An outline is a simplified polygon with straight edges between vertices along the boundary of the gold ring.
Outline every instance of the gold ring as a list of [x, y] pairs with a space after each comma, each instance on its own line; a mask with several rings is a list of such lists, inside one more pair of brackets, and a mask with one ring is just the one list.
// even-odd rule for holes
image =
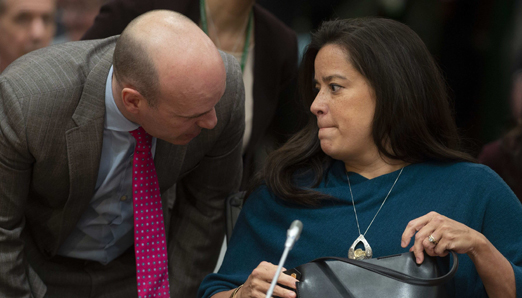
[[436, 241], [435, 238], [432, 236], [434, 235], [429, 235], [428, 240], [429, 242], [434, 244], [437, 245], [438, 243], [437, 239]]

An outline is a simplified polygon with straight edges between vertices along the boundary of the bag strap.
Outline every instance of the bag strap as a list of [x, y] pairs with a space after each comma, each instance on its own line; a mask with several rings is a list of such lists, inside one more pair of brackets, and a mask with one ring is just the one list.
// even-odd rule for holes
[[337, 276], [327, 264], [323, 261], [316, 263], [321, 271], [323, 272], [328, 279], [333, 285], [341, 296], [347, 298], [355, 298], [355, 297], [342, 283]]
[[[442, 276], [434, 278], [421, 278], [413, 276], [391, 269], [372, 263], [344, 258], [334, 257], [324, 257], [313, 260], [312, 262], [323, 263], [327, 260], [335, 260], [350, 264], [376, 273], [396, 280], [402, 282], [415, 285], [428, 286], [434, 286], [443, 284], [449, 281], [455, 274], [457, 270], [458, 266], [458, 257], [456, 253], [450, 250], [453, 256], [453, 263], [452, 267], [448, 273]], [[330, 270], [328, 275], [331, 281], [333, 272]]]

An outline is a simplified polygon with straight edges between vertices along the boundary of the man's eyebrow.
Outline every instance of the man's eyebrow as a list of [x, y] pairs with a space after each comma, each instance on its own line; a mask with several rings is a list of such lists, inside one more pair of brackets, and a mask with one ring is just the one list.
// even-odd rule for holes
[[183, 118], [197, 118], [204, 115], [208, 113], [214, 109], [214, 106], [212, 109], [198, 114], [190, 115], [187, 116], [183, 115], [176, 115]]

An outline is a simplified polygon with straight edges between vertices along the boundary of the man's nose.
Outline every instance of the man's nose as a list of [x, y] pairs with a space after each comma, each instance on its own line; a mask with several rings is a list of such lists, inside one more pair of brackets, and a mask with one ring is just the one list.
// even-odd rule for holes
[[46, 32], [47, 23], [41, 17], [37, 17], [32, 20], [30, 29], [30, 33], [33, 40], [34, 42], [38, 41], [38, 42], [44, 39]]
[[218, 120], [216, 114], [215, 107], [213, 110], [208, 113], [204, 115], [201, 116], [199, 120], [198, 118], [197, 124], [199, 127], [207, 129], [213, 129], [217, 124]]

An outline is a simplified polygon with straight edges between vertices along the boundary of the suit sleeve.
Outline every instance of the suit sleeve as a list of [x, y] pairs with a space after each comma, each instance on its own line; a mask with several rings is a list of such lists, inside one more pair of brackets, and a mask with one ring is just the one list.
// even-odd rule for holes
[[[238, 191], [242, 173], [241, 147], [244, 130], [244, 88], [239, 65], [231, 55], [225, 55], [224, 60], [227, 70], [227, 87], [225, 93], [220, 102], [220, 114], [224, 116], [217, 119], [226, 124], [217, 140], [202, 159], [196, 169], [191, 172], [177, 184], [176, 201], [173, 211], [169, 233], [169, 276], [171, 283], [171, 297], [195, 297], [199, 285], [203, 278], [214, 269], [224, 237], [225, 225], [224, 211], [226, 198], [229, 194]], [[177, 284], [184, 285], [183, 290], [172, 286]]]
[[145, 1], [141, 0], [111, 0], [101, 7], [100, 11], [95, 20], [93, 25], [85, 34], [81, 39], [84, 40], [99, 39], [121, 34], [127, 25], [135, 18], [143, 13], [153, 9], [153, 5], [154, 1], [150, 0]]
[[[9, 85], [5, 80], [0, 79], [0, 297], [34, 297], [29, 284], [29, 278], [36, 277], [41, 287], [46, 288], [41, 281], [28, 266], [24, 253], [24, 243], [20, 238], [25, 225], [24, 212], [28, 195], [32, 170], [33, 159], [27, 147], [25, 131], [25, 121], [20, 103], [16, 98]], [[43, 289], [33, 289], [33, 291], [40, 291]]]

